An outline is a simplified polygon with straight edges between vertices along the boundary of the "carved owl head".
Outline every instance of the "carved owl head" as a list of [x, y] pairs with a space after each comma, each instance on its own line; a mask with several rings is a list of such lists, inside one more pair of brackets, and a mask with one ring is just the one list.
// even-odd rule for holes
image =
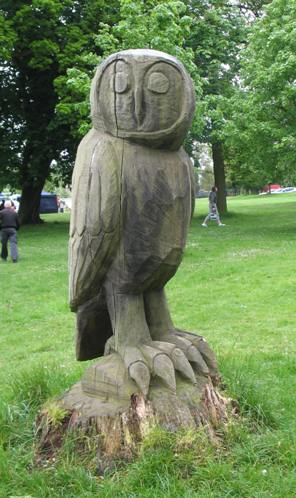
[[194, 88], [191, 79], [180, 62], [175, 58], [165, 53], [146, 49], [136, 49], [119, 52], [108, 57], [98, 68], [92, 83], [91, 96], [91, 111], [93, 126], [112, 135], [157, 148], [178, 149], [181, 145], [191, 124], [195, 106]]

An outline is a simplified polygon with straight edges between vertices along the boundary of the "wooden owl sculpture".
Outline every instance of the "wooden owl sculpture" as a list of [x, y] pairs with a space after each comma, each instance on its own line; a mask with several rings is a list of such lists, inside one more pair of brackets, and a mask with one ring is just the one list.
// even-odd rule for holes
[[175, 372], [195, 384], [197, 375], [216, 376], [216, 363], [212, 351], [202, 337], [176, 329], [172, 323], [165, 295], [164, 287], [179, 267], [185, 247], [186, 237], [194, 205], [194, 184], [191, 161], [181, 146], [192, 121], [195, 105], [193, 85], [182, 64], [176, 59], [162, 52], [141, 49], [118, 52], [109, 57], [98, 67], [91, 89], [91, 108], [93, 127], [80, 143], [73, 175], [73, 191], [69, 249], [70, 257], [70, 308], [77, 313], [77, 360], [85, 360], [116, 352], [120, 356], [130, 376], [144, 395], [148, 394], [151, 377], [156, 377], [173, 391], [176, 387]]

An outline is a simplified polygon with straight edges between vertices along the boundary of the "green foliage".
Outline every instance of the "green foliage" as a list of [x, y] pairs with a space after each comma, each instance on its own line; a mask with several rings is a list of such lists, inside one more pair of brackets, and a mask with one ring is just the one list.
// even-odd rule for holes
[[[236, 6], [226, 1], [184, 0], [150, 0], [146, 2], [139, 0], [120, 0], [119, 19], [116, 23], [110, 22], [100, 23], [99, 32], [95, 39], [95, 43], [104, 57], [119, 50], [133, 48], [149, 48], [164, 51], [179, 58], [185, 65], [193, 80], [196, 92], [196, 111], [192, 126], [184, 144], [189, 155], [193, 152], [196, 142], [205, 142], [213, 144], [222, 144], [224, 137], [223, 133], [227, 111], [226, 103], [233, 92], [233, 80], [239, 65], [239, 53], [246, 36], [246, 18]], [[89, 88], [93, 70], [88, 68], [69, 70], [67, 86], [72, 95], [63, 95], [57, 109], [66, 118], [72, 115], [72, 111], [80, 110], [81, 119], [78, 124], [78, 134], [83, 134], [89, 127]], [[214, 157], [216, 183], [220, 191], [220, 210], [226, 210], [223, 153]]]
[[55, 400], [51, 400], [46, 402], [44, 406], [44, 410], [46, 413], [47, 424], [53, 427], [57, 427], [61, 426], [65, 418], [68, 414], [68, 412], [60, 406], [58, 404]]
[[11, 58], [12, 54], [13, 45], [15, 40], [15, 34], [11, 26], [10, 22], [6, 20], [1, 11], [0, 12], [0, 57], [7, 60]]
[[[78, 110], [81, 118], [78, 128], [78, 134], [82, 136], [87, 130], [90, 125], [89, 117], [89, 93], [90, 83], [95, 67], [103, 57], [107, 56], [114, 52], [130, 48], [148, 48], [164, 51], [176, 56], [184, 63], [194, 80], [198, 101], [201, 95], [201, 82], [194, 61], [194, 55], [192, 51], [186, 44], [192, 24], [192, 16], [188, 15], [188, 9], [184, 2], [178, 1], [166, 1], [152, 0], [146, 3], [139, 0], [121, 0], [119, 14], [119, 22], [115, 24], [111, 23], [99, 23], [99, 33], [93, 38], [98, 51], [102, 53], [102, 58], [94, 57], [92, 53], [85, 54], [83, 60], [88, 65], [80, 68], [69, 69], [66, 84], [66, 93], [61, 89], [60, 80], [56, 82], [62, 101], [57, 107], [59, 113], [65, 116], [71, 116], [73, 110]], [[203, 119], [198, 104], [196, 113], [195, 128], [200, 132], [203, 127]], [[61, 83], [65, 83], [64, 77]]]
[[296, 1], [275, 0], [266, 7], [265, 15], [255, 23], [249, 40], [249, 44], [243, 55], [243, 66], [241, 74], [241, 87], [237, 92], [233, 100], [233, 117], [228, 126], [228, 141], [234, 152], [234, 167], [239, 166], [239, 172], [245, 171], [244, 176], [258, 175], [264, 178], [263, 183], [278, 181], [288, 184], [296, 182], [295, 169], [296, 145], [295, 128], [296, 122], [293, 110], [296, 96], [295, 75], [296, 62], [295, 47]]
[[206, 118], [206, 123], [201, 141], [206, 142], [214, 142], [223, 138], [222, 134], [227, 108], [226, 103], [233, 91], [232, 81], [237, 73], [239, 66], [239, 56], [240, 50], [246, 38], [246, 19], [235, 7], [227, 2], [211, 2], [211, 5], [201, 0], [190, 1], [193, 17], [193, 22], [188, 44], [194, 52], [196, 67], [202, 79], [204, 114]]
[[[80, 2], [73, 0], [34, 0], [30, 3], [26, 0], [6, 0], [1, 3], [0, 21], [1, 35], [0, 63], [0, 100], [1, 104], [0, 143], [1, 166], [0, 171], [0, 186], [9, 183], [14, 187], [22, 188], [25, 203], [24, 189], [30, 190], [29, 201], [34, 198], [33, 191], [39, 193], [50, 173], [58, 174], [63, 182], [69, 184], [78, 141], [76, 131], [81, 118], [81, 112], [85, 116], [81, 109], [74, 108], [65, 120], [63, 113], [57, 114], [55, 108], [59, 101], [57, 90], [58, 86], [63, 96], [66, 71], [69, 65], [85, 68], [89, 63], [90, 55], [84, 56], [92, 51], [98, 51], [93, 40], [93, 35], [99, 22], [104, 21], [105, 15], [110, 23], [116, 14], [114, 7], [117, 1], [93, 0], [84, 0]], [[32, 221], [34, 209], [38, 211], [39, 197], [35, 194], [35, 206], [32, 206], [27, 220], [21, 204], [21, 215], [25, 221]]]
[[[139, 0], [121, 0], [120, 20], [119, 23], [113, 27], [104, 24], [104, 31], [97, 36], [96, 40], [99, 45], [104, 47], [104, 54], [107, 55], [117, 50], [132, 48], [148, 48], [164, 51], [176, 56], [183, 61], [190, 73], [197, 76], [196, 72], [196, 68], [193, 62], [193, 52], [189, 49], [185, 51], [185, 44], [190, 32], [193, 20], [189, 14], [189, 10], [185, 3], [181, 1], [152, 1], [145, 3]], [[196, 82], [198, 88], [198, 79]]]
[[[238, 53], [245, 38], [245, 19], [239, 10], [224, 1], [220, 2], [199, 0], [191, 2], [176, 0], [152, 0], [145, 2], [138, 0], [121, 0], [118, 15], [120, 20], [115, 24], [111, 22], [100, 23], [99, 32], [95, 37], [95, 43], [103, 57], [119, 50], [131, 48], [149, 48], [164, 51], [179, 58], [184, 64], [192, 77], [196, 88], [197, 106], [195, 118], [187, 145], [190, 150], [193, 140], [206, 141], [214, 141], [222, 137], [221, 133], [224, 126], [225, 101], [233, 91], [232, 80], [238, 68]], [[92, 54], [89, 54], [90, 67], [79, 69], [69, 70], [67, 85], [71, 96], [61, 94], [62, 100], [57, 109], [65, 115], [71, 115], [72, 109], [80, 109], [83, 119], [79, 126], [79, 133], [82, 135], [89, 125], [87, 118], [90, 80], [93, 74], [92, 64], [98, 63], [100, 59], [92, 59]]]

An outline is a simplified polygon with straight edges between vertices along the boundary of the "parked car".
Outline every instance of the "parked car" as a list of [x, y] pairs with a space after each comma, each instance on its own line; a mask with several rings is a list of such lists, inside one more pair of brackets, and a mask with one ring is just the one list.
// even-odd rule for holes
[[4, 207], [4, 203], [5, 201], [10, 199], [10, 194], [5, 193], [1, 192], [0, 195], [0, 205], [2, 210]]
[[51, 213], [57, 213], [58, 211], [58, 198], [56, 194], [52, 193], [43, 192], [41, 193], [40, 204], [40, 208], [39, 210], [40, 214]]
[[[57, 213], [58, 211], [58, 199], [56, 194], [52, 193], [44, 192], [44, 190], [41, 194], [40, 199], [40, 204], [39, 213], [42, 214], [53, 213]], [[10, 197], [13, 202], [15, 203], [16, 209], [17, 210], [18, 210], [20, 201], [21, 199], [21, 195], [19, 194], [15, 194]]]
[[296, 191], [296, 188], [294, 187], [284, 187], [280, 189], [275, 190], [277, 191], [271, 192], [273, 193], [280, 194], [287, 193], [291, 193]]
[[289, 193], [296, 192], [296, 188], [294, 187], [286, 187], [282, 189], [282, 193]]
[[[280, 187], [282, 188], [272, 189], [270, 190], [270, 194], [276, 194], [291, 193], [296, 192], [296, 187]], [[269, 194], [268, 190], [263, 192], [260, 192], [259, 195], [264, 195]]]
[[209, 191], [201, 190], [199, 190], [196, 195], [196, 198], [205, 198], [209, 196]]
[[61, 200], [63, 201], [65, 206], [65, 210], [71, 211], [72, 205], [72, 199], [70, 198], [62, 198]]
[[9, 198], [14, 204], [16, 211], [20, 210], [19, 209], [20, 199], [21, 198], [20, 194], [14, 194], [9, 197]]

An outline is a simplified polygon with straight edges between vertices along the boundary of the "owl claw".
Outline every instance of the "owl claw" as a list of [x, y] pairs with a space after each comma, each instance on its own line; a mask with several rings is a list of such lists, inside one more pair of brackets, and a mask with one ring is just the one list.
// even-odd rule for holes
[[[164, 335], [160, 335], [161, 341], [165, 341], [165, 343], [170, 343], [182, 350], [186, 358], [191, 364], [193, 371], [198, 375], [202, 375], [208, 377], [210, 376], [216, 385], [219, 376], [215, 356], [211, 349], [203, 338], [194, 334], [189, 333], [176, 330], [176, 332], [172, 331], [171, 333]], [[183, 373], [184, 375], [184, 368]]]
[[[197, 384], [196, 375], [211, 376], [212, 380], [217, 383], [219, 379], [216, 361], [213, 353], [209, 346], [201, 337], [185, 332], [178, 331], [161, 337], [161, 341], [152, 341], [148, 343], [130, 347], [122, 347], [118, 352], [121, 356], [127, 369], [129, 376], [135, 382], [142, 393], [146, 396], [148, 395], [151, 377], [158, 377], [164, 385], [172, 391], [176, 393], [176, 383], [175, 370], [179, 372], [187, 380], [194, 384]], [[114, 341], [110, 340], [106, 349], [114, 350]]]
[[186, 378], [194, 384], [196, 384], [196, 380], [194, 372], [190, 364], [185, 355], [179, 348], [175, 348], [172, 354], [172, 360], [176, 370], [177, 370], [182, 373], [185, 378]]
[[147, 396], [149, 390], [150, 380], [150, 373], [148, 367], [141, 361], [136, 361], [138, 362], [133, 363], [129, 366], [128, 371], [130, 376], [136, 383], [140, 389], [144, 396]]
[[176, 336], [182, 339], [185, 339], [191, 342], [191, 343], [201, 355], [201, 356], [209, 371], [210, 376], [214, 384], [217, 385], [220, 381], [220, 376], [218, 371], [218, 367], [215, 355], [211, 348], [203, 337], [189, 332], [183, 331], [176, 329]]
[[154, 341], [153, 343], [155, 347], [160, 350], [169, 355], [173, 363], [175, 370], [179, 371], [185, 378], [194, 384], [196, 384], [196, 380], [194, 372], [188, 360], [182, 350], [171, 343], [158, 341]]
[[155, 357], [154, 363], [154, 374], [161, 378], [164, 384], [172, 391], [176, 392], [176, 386], [175, 373], [174, 368], [172, 362], [168, 356], [164, 354], [160, 354]]
[[188, 358], [190, 362], [194, 363], [194, 364], [199, 372], [203, 375], [208, 376], [209, 374], [209, 370], [206, 364], [198, 350], [192, 345], [187, 349], [186, 353]]
[[[130, 378], [135, 381], [141, 392], [146, 396], [147, 396], [149, 389], [151, 377], [152, 376], [158, 377], [164, 385], [172, 391], [176, 393], [176, 387], [175, 370], [173, 362], [169, 355], [161, 350], [154, 347], [154, 343], [153, 343], [139, 345], [138, 347], [122, 347], [118, 352], [122, 358], [127, 369]], [[172, 347], [176, 349], [173, 345]]]
[[143, 355], [138, 347], [125, 347], [120, 352], [130, 377], [134, 380], [142, 392], [145, 397], [148, 393], [150, 381], [150, 372]]
[[152, 346], [148, 345], [142, 345], [141, 349], [151, 369], [152, 375], [158, 376], [167, 387], [172, 390], [176, 392], [176, 384], [174, 367], [171, 360], [167, 354], [156, 348], [154, 343], [152, 343]]
[[199, 336], [193, 343], [198, 349], [206, 362], [210, 370], [214, 370], [216, 371], [218, 370], [217, 363], [215, 356], [213, 352], [206, 341], [203, 338]]

